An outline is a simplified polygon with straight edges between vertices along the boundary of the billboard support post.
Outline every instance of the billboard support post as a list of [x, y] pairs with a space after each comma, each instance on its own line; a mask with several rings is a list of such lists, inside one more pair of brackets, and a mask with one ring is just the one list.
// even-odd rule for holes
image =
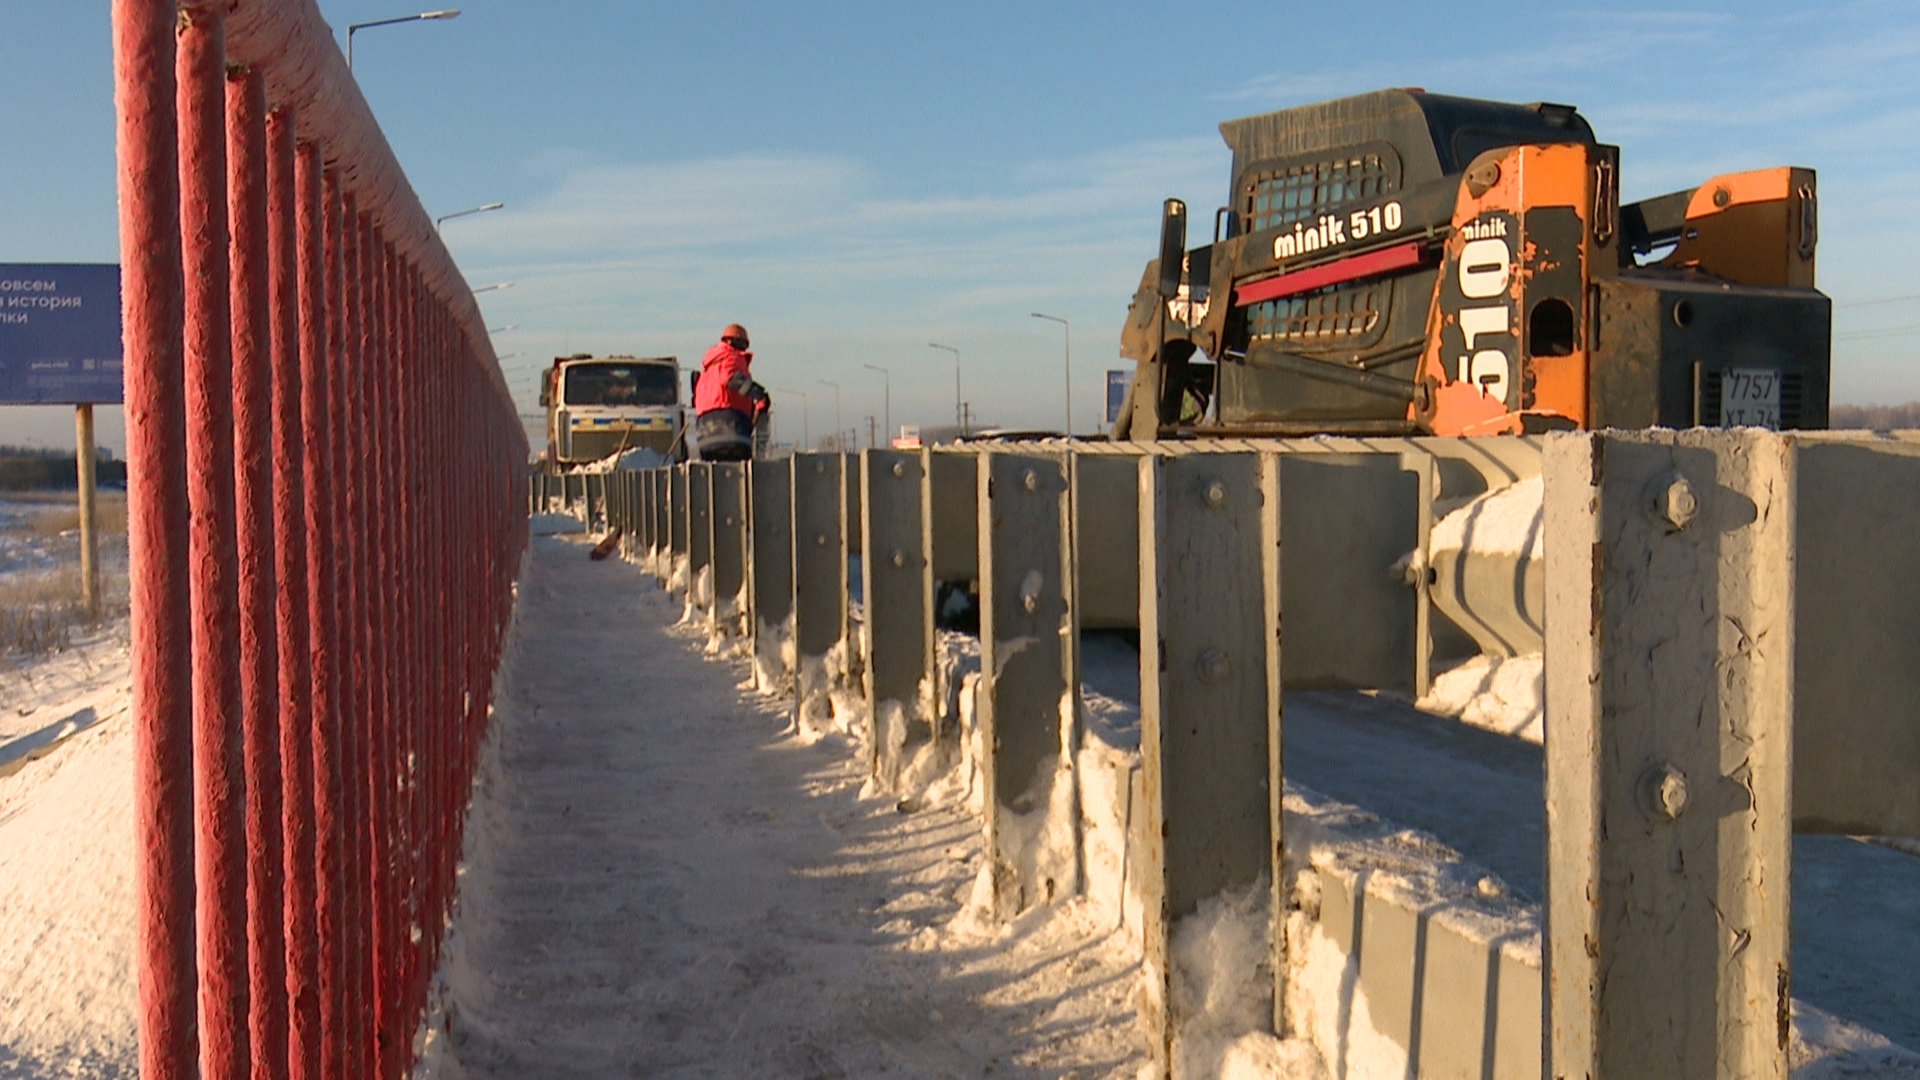
[[76, 404], [76, 457], [82, 573], [83, 602], [89, 618], [97, 618], [99, 611], [99, 580], [98, 539], [95, 509], [97, 488], [93, 405], [87, 403]]

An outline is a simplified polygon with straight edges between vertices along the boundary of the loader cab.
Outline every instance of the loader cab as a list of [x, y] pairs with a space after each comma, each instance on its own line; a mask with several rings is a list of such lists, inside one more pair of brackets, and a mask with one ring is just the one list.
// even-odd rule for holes
[[[1445, 225], [1459, 177], [1479, 155], [1491, 149], [1534, 143], [1595, 143], [1592, 128], [1571, 105], [1517, 105], [1430, 94], [1417, 90], [1388, 90], [1224, 123], [1219, 130], [1234, 154], [1228, 202], [1215, 219], [1218, 238], [1272, 235], [1267, 247], [1357, 241], [1357, 231], [1414, 233], [1429, 224]], [[1415, 382], [1439, 267], [1431, 263], [1406, 267], [1403, 271], [1233, 307], [1228, 311], [1213, 380], [1189, 371], [1185, 382], [1199, 387], [1211, 381], [1208, 408], [1213, 422], [1226, 427], [1346, 424], [1396, 430], [1407, 423], [1409, 399], [1397, 388]], [[1381, 213], [1357, 223], [1339, 209], [1364, 203]], [[1345, 379], [1320, 378], [1327, 364], [1337, 365]], [[1198, 392], [1186, 391], [1183, 409], [1191, 415]], [[1195, 250], [1189, 263], [1211, 256]]]

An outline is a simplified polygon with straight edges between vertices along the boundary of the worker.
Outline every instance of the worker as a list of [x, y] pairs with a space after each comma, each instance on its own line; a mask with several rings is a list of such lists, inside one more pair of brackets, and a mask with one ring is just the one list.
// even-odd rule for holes
[[695, 388], [695, 446], [702, 461], [743, 461], [752, 457], [754, 425], [771, 404], [765, 389], [751, 378], [750, 340], [746, 329], [737, 323], [726, 326], [718, 343], [705, 354]]

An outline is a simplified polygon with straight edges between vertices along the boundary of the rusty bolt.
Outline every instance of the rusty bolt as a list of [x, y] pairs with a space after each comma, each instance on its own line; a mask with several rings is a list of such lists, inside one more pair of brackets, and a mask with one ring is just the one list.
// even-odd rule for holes
[[1685, 811], [1689, 802], [1689, 790], [1686, 776], [1679, 768], [1669, 763], [1661, 763], [1648, 769], [1641, 779], [1640, 790], [1643, 811], [1655, 820], [1676, 821]]
[[1227, 488], [1224, 482], [1216, 479], [1209, 482], [1204, 490], [1203, 497], [1204, 502], [1210, 507], [1220, 507], [1225, 503], [1227, 495]]

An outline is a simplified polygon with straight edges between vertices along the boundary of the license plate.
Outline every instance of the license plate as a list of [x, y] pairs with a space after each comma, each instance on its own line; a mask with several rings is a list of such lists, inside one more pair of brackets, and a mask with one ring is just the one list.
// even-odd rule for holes
[[1729, 427], [1746, 426], [1776, 429], [1780, 428], [1781, 374], [1775, 370], [1734, 368], [1721, 372], [1721, 425]]

